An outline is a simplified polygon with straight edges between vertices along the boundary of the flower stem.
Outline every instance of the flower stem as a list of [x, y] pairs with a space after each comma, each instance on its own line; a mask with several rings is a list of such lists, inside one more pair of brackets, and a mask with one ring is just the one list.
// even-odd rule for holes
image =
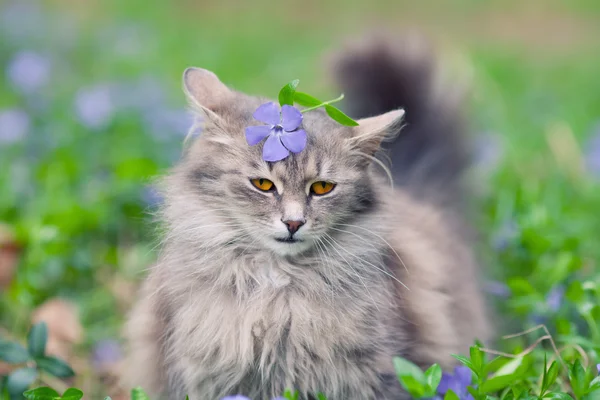
[[343, 98], [344, 100], [344, 94], [342, 94], [337, 98], [332, 100], [326, 101], [318, 105], [301, 110], [301, 113], [305, 113], [305, 112], [309, 111], [322, 107], [326, 105], [333, 104], [333, 103], [341, 101]]

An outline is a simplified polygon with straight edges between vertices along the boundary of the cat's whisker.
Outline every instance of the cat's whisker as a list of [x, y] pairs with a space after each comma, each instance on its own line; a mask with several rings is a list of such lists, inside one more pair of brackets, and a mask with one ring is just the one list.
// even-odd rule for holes
[[379, 307], [368, 288], [363, 278], [337, 249], [335, 245], [335, 243], [330, 242], [329, 239], [333, 239], [328, 235], [326, 233], [324, 237], [323, 235], [323, 239], [327, 240], [332, 246], [332, 247], [344, 261], [348, 267], [352, 269], [355, 273], [355, 275], [362, 283], [364, 287], [376, 308], [379, 310]]
[[[379, 239], [390, 248], [390, 249], [395, 255], [401, 263], [406, 271], [409, 275], [410, 273], [406, 265], [400, 256], [394, 248], [386, 239], [372, 231], [366, 228], [356, 225], [339, 223], [338, 225], [351, 227], [360, 229], [369, 233]], [[358, 235], [356, 233], [332, 227], [331, 229], [357, 236], [357, 237], [362, 238]]]
[[336, 243], [337, 243], [339, 247], [347, 253], [352, 256], [359, 259], [360, 260], [373, 267], [396, 281], [401, 285], [408, 290], [410, 290], [408, 287], [395, 276], [391, 273], [387, 271], [384, 269], [380, 268], [374, 264], [365, 260], [354, 254], [350, 252], [343, 247], [339, 245], [339, 244], [334, 238], [327, 234], [324, 235], [328, 237]]

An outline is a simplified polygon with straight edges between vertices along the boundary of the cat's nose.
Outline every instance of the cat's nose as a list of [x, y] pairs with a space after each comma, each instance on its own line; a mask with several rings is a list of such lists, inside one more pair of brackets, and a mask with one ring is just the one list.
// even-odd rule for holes
[[305, 222], [300, 220], [285, 220], [287, 221], [282, 221], [287, 227], [287, 228], [291, 235], [295, 234], [299, 229], [301, 226], [305, 224]]

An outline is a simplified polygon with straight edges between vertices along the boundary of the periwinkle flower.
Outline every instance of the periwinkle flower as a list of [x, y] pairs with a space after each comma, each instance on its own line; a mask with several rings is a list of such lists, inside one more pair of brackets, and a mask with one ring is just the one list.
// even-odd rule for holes
[[484, 285], [484, 289], [487, 293], [500, 298], [508, 298], [512, 295], [511, 290], [505, 283], [497, 281], [487, 281]]
[[492, 247], [498, 251], [502, 251], [506, 250], [509, 246], [519, 235], [519, 227], [516, 221], [511, 219], [503, 223], [499, 228], [494, 234], [492, 240]]
[[231, 396], [227, 396], [222, 398], [221, 400], [249, 400], [251, 399], [247, 397], [242, 395], [235, 395]]
[[565, 289], [563, 285], [557, 285], [550, 290], [546, 297], [546, 303], [549, 309], [553, 312], [555, 312], [559, 310], [562, 304], [564, 297], [565, 293]]
[[600, 376], [600, 364], [598, 364], [596, 365], [598, 373]]
[[273, 162], [279, 161], [289, 156], [290, 152], [295, 153], [299, 153], [305, 148], [307, 139], [305, 130], [299, 129], [302, 122], [303, 117], [301, 112], [295, 107], [288, 105], [282, 105], [281, 111], [275, 103], [271, 102], [262, 105], [254, 112], [253, 117], [257, 120], [266, 124], [266, 125], [247, 127], [245, 131], [247, 143], [253, 147], [267, 137], [263, 147], [263, 160]]
[[164, 198], [160, 192], [155, 188], [151, 186], [147, 186], [142, 192], [142, 200], [147, 206], [151, 208], [155, 208], [162, 204], [164, 200]]
[[0, 144], [9, 144], [17, 142], [26, 136], [30, 129], [30, 119], [28, 115], [25, 111], [18, 109], [7, 109], [5, 110], [0, 110]]
[[30, 94], [38, 90], [48, 83], [50, 77], [51, 63], [48, 58], [35, 52], [26, 50], [18, 53], [9, 61], [6, 72], [7, 77], [12, 86], [18, 91], [23, 94]]
[[75, 112], [80, 122], [89, 129], [101, 129], [106, 127], [112, 120], [115, 111], [110, 87], [106, 85], [99, 85], [89, 88], [82, 89], [76, 94], [75, 105]]
[[118, 342], [111, 340], [105, 340], [97, 343], [93, 351], [92, 359], [92, 363], [95, 369], [99, 371], [112, 368], [121, 360], [123, 356], [121, 348]]
[[600, 124], [599, 122], [593, 130], [593, 135], [588, 141], [585, 147], [586, 151], [585, 158], [586, 168], [592, 175], [600, 178]]
[[448, 390], [452, 390], [461, 400], [473, 400], [473, 396], [469, 393], [467, 388], [472, 384], [472, 374], [469, 368], [464, 366], [458, 366], [454, 368], [454, 375], [444, 372], [437, 390], [440, 395], [445, 395]]

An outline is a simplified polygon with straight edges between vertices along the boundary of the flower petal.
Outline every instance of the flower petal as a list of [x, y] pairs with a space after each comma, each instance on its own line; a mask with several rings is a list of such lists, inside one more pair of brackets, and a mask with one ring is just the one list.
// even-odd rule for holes
[[279, 161], [289, 156], [289, 152], [284, 146], [281, 142], [279, 135], [270, 135], [265, 142], [263, 148], [263, 160], [271, 162]]
[[470, 369], [468, 367], [464, 366], [456, 366], [454, 372], [454, 378], [459, 382], [461, 386], [466, 388], [466, 387], [470, 385], [472, 381], [472, 373]]
[[269, 102], [261, 105], [256, 110], [253, 115], [256, 120], [272, 125], [277, 125], [280, 123], [281, 119], [279, 107], [273, 102]]
[[452, 382], [453, 378], [449, 373], [444, 372], [441, 379], [439, 384], [437, 390], [438, 393], [444, 395], [449, 389]]
[[307, 139], [306, 132], [303, 130], [296, 130], [298, 131], [287, 132], [283, 132], [281, 136], [281, 140], [284, 146], [289, 150], [294, 153], [298, 153], [302, 151], [306, 147]]
[[294, 130], [298, 128], [302, 122], [303, 116], [301, 112], [296, 108], [292, 106], [288, 105], [283, 105], [281, 111], [281, 124], [285, 131], [289, 132]]
[[266, 125], [260, 126], [251, 126], [246, 128], [245, 131], [246, 140], [250, 146], [254, 146], [260, 142], [271, 133], [271, 127]]

